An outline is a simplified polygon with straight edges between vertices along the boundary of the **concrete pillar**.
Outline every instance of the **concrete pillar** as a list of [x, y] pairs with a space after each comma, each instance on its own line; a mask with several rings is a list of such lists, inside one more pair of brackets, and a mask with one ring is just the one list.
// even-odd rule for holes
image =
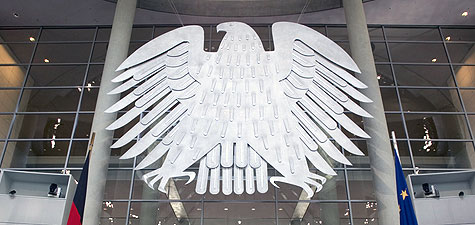
[[384, 111], [381, 94], [380, 92], [373, 55], [371, 49], [366, 20], [362, 0], [343, 0], [343, 3], [347, 25], [349, 40], [352, 56], [362, 72], [361, 75], [357, 75], [359, 79], [367, 85], [367, 89], [361, 91], [375, 102], [368, 104], [362, 103], [361, 106], [375, 118], [364, 118], [364, 126], [365, 130], [372, 138], [366, 141], [371, 165], [375, 195], [378, 204], [379, 225], [395, 225], [399, 224], [399, 213], [397, 201], [395, 177], [395, 168]]
[[96, 105], [91, 132], [95, 132], [95, 139], [91, 155], [89, 170], [88, 184], [86, 198], [83, 224], [88, 225], [95, 225], [99, 224], [102, 208], [103, 195], [107, 178], [108, 168], [110, 157], [110, 147], [112, 143], [113, 132], [104, 129], [116, 119], [116, 114], [107, 114], [103, 112], [114, 103], [119, 100], [120, 95], [107, 95], [108, 92], [115, 88], [118, 84], [110, 82], [118, 73], [115, 72], [116, 68], [124, 61], [127, 56], [137, 0], [119, 0], [117, 4], [107, 51], [105, 63], [101, 80], [101, 83]]

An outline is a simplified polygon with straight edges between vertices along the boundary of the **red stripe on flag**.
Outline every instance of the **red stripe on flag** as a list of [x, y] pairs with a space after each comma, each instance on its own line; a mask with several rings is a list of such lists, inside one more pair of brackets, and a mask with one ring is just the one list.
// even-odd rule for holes
[[81, 225], [81, 216], [80, 216], [75, 204], [73, 201], [71, 208], [69, 215], [69, 216], [68, 220], [67, 225]]

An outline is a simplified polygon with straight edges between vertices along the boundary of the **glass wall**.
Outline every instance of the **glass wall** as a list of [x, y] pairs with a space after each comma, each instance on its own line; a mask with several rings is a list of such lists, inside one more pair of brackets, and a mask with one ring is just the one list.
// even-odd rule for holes
[[[111, 27], [103, 26], [72, 27], [0, 27], [0, 162], [2, 168], [59, 173], [72, 173], [78, 180], [86, 150]], [[369, 29], [389, 129], [396, 132], [402, 162], [406, 174], [457, 170], [475, 167], [474, 139], [471, 127], [475, 126], [475, 65], [475, 27], [435, 26], [411, 26], [371, 25]], [[338, 175], [329, 179], [323, 189], [310, 200], [302, 200], [300, 188], [284, 184], [277, 188], [270, 186], [269, 193], [252, 195], [199, 195], [194, 192], [195, 182], [185, 186], [185, 180], [177, 179], [169, 183], [169, 195], [150, 190], [140, 178], [146, 171], [133, 171], [143, 155], [131, 160], [118, 159], [131, 145], [112, 150], [101, 224], [221, 224], [378, 224], [378, 208], [374, 197], [369, 157], [347, 156], [354, 165], [350, 167], [335, 164]], [[150, 26], [134, 26], [129, 54], [151, 39], [179, 26]], [[326, 35], [350, 53], [345, 26], [337, 25], [308, 25]], [[215, 25], [205, 25], [205, 51], [216, 51], [224, 34], [216, 33]], [[269, 25], [255, 25], [256, 29], [266, 50], [273, 50], [272, 36]], [[354, 142], [367, 154], [365, 140], [353, 137]], [[120, 137], [124, 129], [116, 131], [115, 138]], [[363, 127], [360, 117], [352, 116]], [[269, 168], [270, 176], [276, 172]]]

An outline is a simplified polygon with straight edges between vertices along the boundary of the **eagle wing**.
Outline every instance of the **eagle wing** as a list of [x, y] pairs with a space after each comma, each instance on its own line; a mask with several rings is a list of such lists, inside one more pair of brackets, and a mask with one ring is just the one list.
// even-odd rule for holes
[[358, 67], [347, 53], [335, 43], [323, 35], [308, 27], [298, 24], [286, 22], [279, 22], [272, 25], [272, 31], [275, 48], [274, 60], [279, 62], [277, 72], [279, 81], [290, 103], [290, 110], [296, 122], [296, 126], [301, 136], [301, 140], [306, 148], [305, 155], [316, 168], [327, 174], [334, 175], [333, 170], [328, 170], [329, 166], [327, 162], [321, 159], [329, 157], [336, 161], [347, 165], [351, 164], [334, 143], [344, 148], [348, 152], [358, 155], [364, 155], [357, 147], [341, 130], [340, 126], [356, 136], [370, 138], [368, 134], [350, 119], [344, 112], [347, 111], [363, 117], [372, 117], [354, 101], [368, 103], [373, 102], [358, 90], [368, 87], [345, 70], [361, 73]]
[[[135, 157], [149, 148], [161, 137], [166, 136], [172, 138], [172, 133], [177, 130], [175, 126], [185, 115], [193, 105], [190, 100], [195, 95], [200, 84], [198, 77], [207, 55], [203, 50], [204, 40], [204, 32], [201, 26], [186, 26], [166, 33], [152, 40], [141, 47], [132, 54], [118, 67], [117, 71], [125, 70], [111, 81], [123, 83], [108, 94], [129, 93], [106, 110], [107, 113], [118, 112], [131, 104], [131, 108], [124, 114], [105, 129], [112, 130], [119, 129], [132, 121], [136, 118], [141, 117], [139, 121], [112, 145], [111, 148], [119, 148], [131, 142], [140, 134], [147, 133], [120, 158], [122, 159]], [[143, 168], [158, 160], [167, 152], [169, 148], [159, 148], [155, 147], [136, 168]], [[171, 143], [163, 141], [158, 145], [166, 145]]]

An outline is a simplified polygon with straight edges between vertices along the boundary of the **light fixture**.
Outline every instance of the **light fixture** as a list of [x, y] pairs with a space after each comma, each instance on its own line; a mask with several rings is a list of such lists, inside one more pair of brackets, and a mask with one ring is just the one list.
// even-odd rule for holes
[[16, 18], [20, 17], [19, 16], [19, 14], [17, 13], [13, 13], [13, 16]]
[[44, 59], [43, 61], [46, 63], [49, 63], [50, 62], [49, 59], [45, 58]]
[[437, 61], [436, 57], [435, 59], [434, 57], [431, 61], [434, 63]]
[[448, 35], [445, 39], [446, 41], [450, 41], [451, 39], [450, 35], [449, 37]]
[[226, 206], [224, 209], [224, 211], [228, 211], [229, 210]]
[[200, 211], [201, 211], [201, 208], [198, 208], [195, 210]]
[[469, 12], [468, 11], [464, 11], [461, 15], [464, 17], [468, 16]]
[[252, 212], [253, 211], [257, 210], [255, 208], [251, 208]]
[[30, 36], [29, 38], [30, 42], [34, 42], [36, 39], [34, 37]]
[[283, 208], [280, 208], [277, 210], [282, 211], [283, 211]]
[[243, 222], [240, 220], [238, 220], [237, 223], [240, 224]]
[[377, 75], [377, 79], [380, 80], [381, 79], [381, 75]]

